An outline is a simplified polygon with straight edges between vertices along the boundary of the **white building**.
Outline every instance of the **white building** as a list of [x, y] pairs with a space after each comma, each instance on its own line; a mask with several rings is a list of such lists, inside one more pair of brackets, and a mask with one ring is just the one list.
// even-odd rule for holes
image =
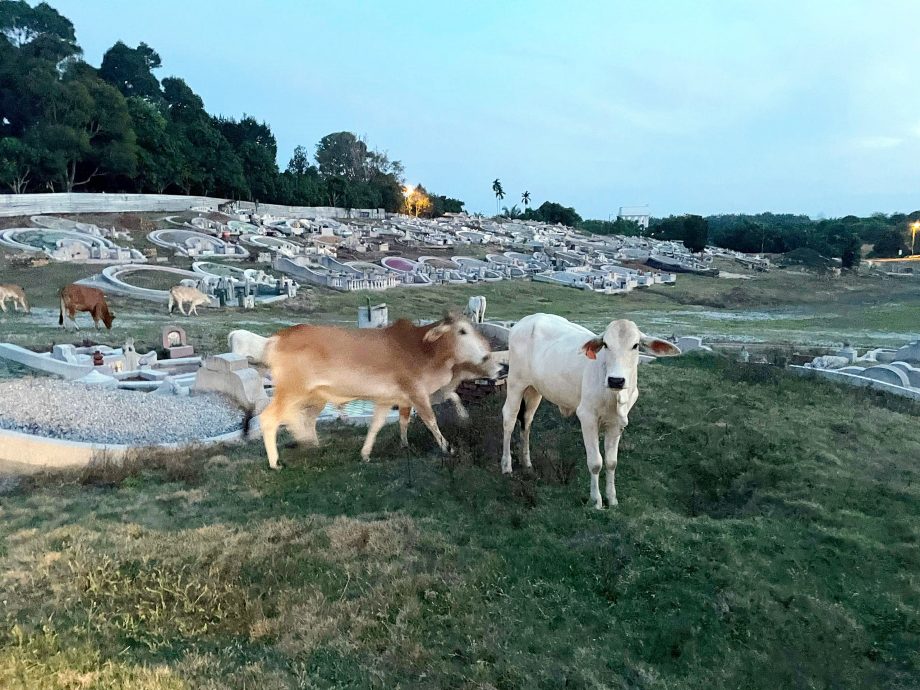
[[638, 206], [619, 207], [618, 218], [638, 223], [643, 229], [647, 229], [649, 225], [650, 215], [650, 210], [648, 205]]

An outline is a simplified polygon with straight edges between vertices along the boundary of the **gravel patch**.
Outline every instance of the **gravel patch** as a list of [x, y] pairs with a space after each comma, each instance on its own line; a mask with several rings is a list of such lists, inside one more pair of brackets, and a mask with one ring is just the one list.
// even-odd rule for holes
[[187, 397], [171, 396], [117, 389], [106, 389], [49, 378], [26, 378], [0, 380], [0, 428], [42, 436], [74, 441], [113, 444], [144, 445], [191, 442], [241, 429], [242, 411], [232, 403], [216, 394], [191, 395]]

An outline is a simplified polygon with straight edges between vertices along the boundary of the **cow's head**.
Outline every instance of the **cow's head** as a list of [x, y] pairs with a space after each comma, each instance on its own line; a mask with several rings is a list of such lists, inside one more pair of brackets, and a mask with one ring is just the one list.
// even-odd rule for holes
[[465, 366], [481, 371], [484, 378], [496, 378], [499, 373], [499, 364], [492, 359], [491, 352], [491, 347], [487, 339], [479, 333], [468, 319], [450, 313], [439, 323], [428, 330], [424, 337], [424, 341], [430, 343], [441, 342], [450, 344], [453, 348], [453, 357], [455, 366]]
[[101, 306], [101, 314], [102, 320], [107, 330], [111, 330], [112, 324], [115, 318], [114, 313], [113, 315], [104, 301]]
[[603, 364], [605, 372], [605, 385], [611, 390], [621, 390], [634, 386], [640, 350], [658, 356], [672, 356], [680, 354], [680, 350], [670, 342], [643, 335], [634, 322], [627, 320], [615, 320], [608, 325], [602, 336], [588, 341], [582, 347], [583, 352], [589, 359], [596, 360]]

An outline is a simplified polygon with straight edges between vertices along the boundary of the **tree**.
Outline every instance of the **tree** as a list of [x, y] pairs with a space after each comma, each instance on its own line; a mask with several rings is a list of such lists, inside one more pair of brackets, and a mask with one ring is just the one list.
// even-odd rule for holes
[[35, 168], [38, 162], [38, 152], [26, 141], [13, 137], [5, 137], [0, 140], [0, 184], [10, 189], [13, 193], [18, 194], [24, 193], [28, 186]]
[[907, 246], [904, 232], [900, 229], [896, 228], [889, 228], [879, 239], [875, 244], [871, 253], [872, 257], [887, 258], [891, 258], [901, 256], [907, 252]]
[[416, 217], [429, 215], [432, 207], [432, 203], [426, 189], [421, 185], [419, 185], [409, 190], [405, 197], [405, 212]]
[[352, 132], [337, 132], [325, 136], [317, 143], [315, 156], [320, 174], [326, 178], [340, 177], [347, 181], [366, 179], [368, 151], [367, 145]]
[[47, 60], [56, 64], [67, 58], [77, 56], [82, 52], [76, 42], [75, 31], [71, 22], [60, 14], [44, 1], [33, 8], [23, 0], [1, 0], [0, 5], [0, 35], [4, 36], [11, 45], [24, 51], [26, 55]]
[[855, 234], [851, 235], [843, 249], [841, 256], [841, 264], [843, 269], [857, 269], [861, 261], [861, 248], [862, 242], [859, 236]]
[[161, 66], [160, 56], [144, 42], [140, 43], [137, 48], [131, 48], [119, 41], [104, 54], [99, 71], [100, 77], [117, 88], [126, 98], [134, 96], [157, 101], [161, 96], [159, 80], [153, 75], [153, 70]]
[[684, 246], [692, 252], [696, 253], [701, 252], [705, 249], [708, 238], [708, 223], [704, 218], [698, 215], [685, 215], [683, 219], [684, 230], [682, 239]]
[[547, 201], [540, 205], [537, 209], [530, 209], [522, 215], [522, 219], [535, 220], [550, 224], [560, 224], [571, 227], [576, 227], [582, 223], [582, 217], [571, 207], [565, 207], [558, 203]]
[[522, 217], [522, 213], [517, 205], [514, 205], [510, 208], [504, 206], [501, 215], [506, 218], [512, 219], [516, 219]]
[[526, 211], [529, 205], [530, 199], [530, 195], [529, 191], [523, 191], [521, 198], [522, 202]]
[[495, 195], [496, 199], [496, 215], [498, 215], [500, 202], [505, 196], [505, 195], [500, 179], [496, 178], [492, 184], [492, 190]]

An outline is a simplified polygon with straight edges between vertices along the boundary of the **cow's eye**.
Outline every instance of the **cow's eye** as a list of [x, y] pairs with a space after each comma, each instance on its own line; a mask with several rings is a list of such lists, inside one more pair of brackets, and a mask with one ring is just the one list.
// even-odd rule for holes
[[636, 350], [639, 348], [639, 343], [636, 343], [633, 347], [633, 348], [631, 349]]
[[461, 335], [465, 335], [467, 334], [467, 330], [462, 328], [459, 330], [459, 334]]

